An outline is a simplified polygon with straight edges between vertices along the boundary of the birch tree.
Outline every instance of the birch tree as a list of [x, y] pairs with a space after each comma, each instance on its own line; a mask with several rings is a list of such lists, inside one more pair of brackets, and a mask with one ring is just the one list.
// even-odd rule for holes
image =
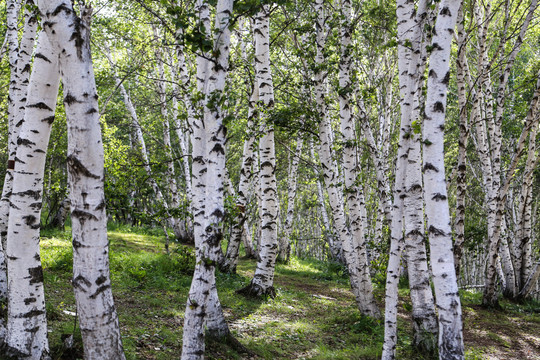
[[295, 202], [297, 187], [297, 174], [300, 157], [303, 145], [303, 140], [299, 134], [296, 140], [296, 148], [294, 153], [290, 154], [291, 159], [288, 172], [287, 191], [287, 206], [286, 217], [284, 225], [284, 233], [279, 242], [279, 251], [278, 258], [285, 262], [289, 261], [291, 249], [291, 235], [293, 222]]
[[[195, 244], [197, 261], [191, 287], [188, 296], [184, 325], [182, 359], [204, 359], [204, 328], [206, 324], [211, 335], [221, 337], [229, 335], [229, 331], [224, 319], [215, 284], [215, 269], [221, 249], [222, 230], [220, 226], [224, 216], [223, 194], [225, 170], [225, 151], [226, 129], [223, 123], [223, 110], [220, 106], [227, 74], [230, 40], [230, 23], [233, 2], [229, 0], [221, 0], [217, 2], [213, 42], [214, 57], [210, 57], [208, 52], [197, 59], [197, 90], [203, 95], [201, 115], [193, 125], [193, 161], [192, 178]], [[206, 2], [201, 0], [196, 4], [199, 15], [199, 26], [206, 38], [210, 40], [210, 11]]]
[[41, 359], [47, 356], [49, 351], [48, 344], [42, 269], [40, 257], [39, 236], [43, 181], [46, 152], [57, 99], [60, 76], [57, 53], [53, 50], [46, 33], [40, 32], [33, 69], [29, 83], [26, 109], [17, 142], [20, 144], [16, 152], [17, 161], [14, 165], [13, 174], [13, 191], [10, 198], [11, 205], [8, 228], [6, 253], [8, 261], [8, 309], [7, 336], [5, 342], [7, 346], [7, 353], [21, 359]]
[[439, 359], [464, 359], [464, 350], [462, 328], [461, 307], [454, 265], [454, 258], [452, 252], [452, 233], [445, 174], [444, 153], [444, 133], [447, 91], [450, 74], [450, 54], [452, 38], [458, 15], [458, 11], [461, 4], [461, 0], [444, 0], [440, 3], [433, 37], [431, 45], [432, 49], [428, 74], [427, 93], [423, 126], [423, 164], [425, 193], [426, 213], [430, 250], [431, 266], [438, 313], [439, 333]]
[[346, 224], [342, 190], [339, 186], [340, 181], [335, 162], [332, 156], [332, 132], [329, 119], [327, 115], [327, 107], [325, 100], [327, 89], [327, 71], [323, 69], [325, 60], [324, 51], [328, 31], [325, 11], [322, 0], [317, 0], [314, 5], [314, 9], [316, 16], [316, 54], [315, 61], [317, 68], [315, 75], [315, 93], [317, 112], [319, 119], [319, 132], [320, 140], [319, 155], [323, 171], [324, 181], [327, 188], [329, 200], [336, 229], [339, 239], [340, 247], [343, 252], [348, 269], [352, 289], [357, 305], [362, 313], [369, 316], [377, 317], [379, 313], [377, 306], [372, 294], [369, 290], [371, 283], [368, 272], [362, 272], [358, 257], [356, 240], [352, 236]]
[[341, 55], [339, 67], [339, 94], [341, 129], [344, 143], [343, 155], [344, 189], [349, 210], [349, 216], [351, 227], [351, 232], [350, 236], [352, 256], [347, 259], [349, 270], [353, 265], [359, 279], [359, 287], [357, 296], [362, 293], [362, 298], [359, 305], [362, 311], [372, 316], [379, 317], [379, 311], [373, 296], [373, 291], [368, 261], [361, 207], [360, 196], [356, 182], [357, 167], [356, 154], [356, 138], [353, 119], [351, 112], [350, 96], [352, 92], [351, 75], [351, 59], [352, 43], [351, 39], [353, 29], [351, 21], [351, 4], [349, 0], [341, 0]]
[[6, 2], [7, 18], [7, 24], [6, 39], [8, 51], [8, 57], [10, 68], [10, 79], [8, 91], [8, 163], [0, 203], [0, 299], [5, 299], [7, 294], [7, 272], [5, 254], [8, 219], [10, 208], [9, 203], [13, 185], [13, 169], [15, 165], [15, 159], [18, 135], [24, 119], [27, 96], [27, 91], [30, 73], [31, 56], [33, 51], [37, 27], [36, 13], [28, 9], [34, 4], [31, 0], [24, 3], [28, 6], [24, 12], [24, 26], [21, 40], [18, 39], [18, 28], [17, 24], [22, 1], [10, 1]]
[[257, 85], [255, 85], [251, 96], [249, 102], [248, 118], [246, 139], [244, 143], [242, 160], [236, 205], [238, 212], [232, 228], [231, 234], [224, 259], [220, 265], [220, 270], [224, 272], [236, 272], [236, 267], [238, 259], [240, 243], [245, 230], [246, 215], [246, 208], [248, 204], [248, 194], [253, 174], [254, 158], [253, 154], [256, 143], [255, 140], [255, 121], [258, 113], [256, 104], [259, 98], [259, 90]]
[[73, 245], [73, 284], [86, 359], [124, 358], [117, 316], [112, 295], [109, 271], [108, 244], [106, 225], [105, 201], [103, 190], [103, 167], [104, 161], [97, 103], [98, 98], [93, 71], [90, 48], [90, 21], [92, 9], [85, 5], [81, 6], [81, 18], [77, 16], [70, 3], [66, 3], [60, 0], [38, 2], [39, 10], [44, 16], [43, 26], [59, 59], [60, 70], [63, 79], [64, 101], [68, 123], [68, 179], [70, 187]]
[[409, 271], [411, 292], [411, 301], [413, 305], [413, 318], [415, 326], [415, 344], [425, 346], [429, 349], [434, 346], [431, 340], [436, 333], [436, 323], [434, 302], [429, 285], [424, 240], [423, 205], [422, 192], [420, 140], [418, 128], [419, 122], [421, 76], [424, 71], [426, 54], [422, 36], [423, 25], [428, 15], [427, 1], [421, 1], [416, 10], [413, 3], [403, 2], [397, 3], [398, 35], [398, 67], [401, 102], [401, 119], [394, 188], [394, 209], [392, 213], [390, 258], [387, 270], [385, 320], [385, 337], [382, 359], [394, 359], [397, 340], [397, 306], [398, 296], [397, 289], [400, 273], [400, 259], [405, 245], [407, 249], [407, 263]]
[[270, 37], [269, 30], [270, 5], [263, 5], [255, 18], [254, 32], [255, 44], [255, 75], [259, 98], [261, 105], [260, 112], [261, 122], [264, 126], [264, 131], [259, 141], [261, 205], [260, 206], [261, 230], [259, 254], [256, 271], [250, 284], [237, 292], [257, 296], [269, 295], [276, 296], [273, 284], [275, 264], [278, 252], [277, 225], [278, 208], [277, 187], [275, 172], [276, 163], [275, 154], [274, 131], [273, 125], [267, 121], [268, 113], [274, 106], [274, 93], [272, 77], [270, 66]]
[[[160, 112], [161, 112], [163, 128], [163, 144], [165, 152], [166, 168], [165, 174], [167, 186], [167, 192], [170, 204], [170, 207], [174, 209], [180, 207], [180, 202], [177, 183], [175, 177], [175, 172], [174, 163], [172, 157], [172, 150], [169, 119], [169, 113], [167, 104], [166, 83], [164, 64], [164, 58], [160, 48], [156, 48], [155, 51], [158, 73], [158, 81], [156, 81], [157, 91], [159, 98]], [[176, 235], [180, 240], [184, 235], [184, 230], [181, 225], [180, 219], [174, 216], [170, 216], [168, 220]], [[154, 38], [159, 39], [157, 30], [154, 26]]]

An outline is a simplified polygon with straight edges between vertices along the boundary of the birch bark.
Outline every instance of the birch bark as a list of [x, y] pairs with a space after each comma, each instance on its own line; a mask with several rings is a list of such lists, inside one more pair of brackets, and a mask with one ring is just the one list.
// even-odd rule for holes
[[459, 125], [458, 158], [456, 184], [456, 206], [454, 228], [455, 232], [454, 251], [454, 262], [457, 278], [460, 274], [460, 265], [465, 237], [465, 217], [466, 195], [466, 150], [468, 138], [468, 110], [466, 71], [466, 42], [467, 38], [465, 32], [463, 9], [462, 5], [459, 10], [457, 22], [458, 44], [458, 51], [456, 69], [456, 77], [458, 96], [458, 104], [460, 109], [459, 118]]
[[[504, 203], [510, 183], [511, 175], [507, 175], [505, 182], [501, 187], [501, 144], [502, 140], [501, 133], [502, 117], [504, 112], [506, 95], [506, 88], [508, 84], [509, 75], [522, 44], [527, 30], [538, 5], [537, 0], [532, 0], [530, 4], [513, 47], [511, 51], [505, 59], [505, 67], [499, 79], [499, 84], [497, 88], [497, 107], [494, 114], [493, 98], [489, 75], [489, 66], [484, 65], [482, 81], [482, 87], [487, 105], [485, 109], [488, 126], [487, 132], [489, 135], [491, 159], [491, 175], [491, 187], [488, 196], [488, 235], [489, 241], [487, 270], [483, 298], [483, 303], [488, 306], [495, 306], [499, 303], [496, 291], [496, 268], [500, 238]], [[520, 138], [527, 135], [531, 127], [526, 127]], [[483, 55], [487, 59], [487, 48], [484, 44]], [[519, 146], [524, 146], [524, 140], [519, 142]], [[516, 151], [520, 155], [522, 150]], [[512, 174], [509, 170], [506, 174]], [[484, 64], [488, 63], [484, 59]], [[485, 38], [485, 32], [482, 37]]]
[[[170, 207], [176, 209], [179, 207], [180, 203], [177, 184], [175, 178], [175, 174], [174, 163], [172, 159], [172, 151], [170, 134], [169, 115], [167, 104], [167, 98], [165, 81], [166, 81], [164, 66], [164, 61], [161, 49], [157, 48], [156, 47], [155, 52], [158, 71], [158, 80], [156, 82], [160, 105], [160, 110], [162, 118], [163, 130], [163, 143], [165, 154], [165, 159], [167, 163], [165, 174], [167, 185], [167, 191], [170, 202]], [[168, 220], [175, 233], [176, 237], [181, 239], [184, 235], [184, 232], [181, 226], [180, 220], [174, 216], [170, 216]], [[157, 44], [159, 38], [158, 33], [156, 28], [154, 28], [154, 35]]]
[[107, 229], [107, 218], [105, 210], [104, 187], [104, 158], [95, 81], [90, 50], [90, 21], [92, 9], [85, 5], [81, 6], [81, 19], [76, 15], [71, 3], [60, 0], [38, 1], [39, 8], [44, 17], [43, 27], [59, 57], [60, 70], [63, 80], [64, 102], [68, 124], [68, 178], [70, 189], [73, 245], [73, 283], [85, 355], [85, 359], [125, 359], [111, 287], [109, 268]]
[[278, 251], [277, 226], [278, 207], [277, 186], [275, 171], [276, 162], [273, 124], [267, 122], [268, 112], [274, 107], [274, 93], [272, 76], [270, 66], [270, 37], [269, 30], [270, 6], [264, 4], [256, 16], [254, 29], [255, 45], [255, 74], [259, 95], [259, 100], [262, 106], [260, 113], [261, 123], [265, 125], [263, 135], [259, 141], [261, 201], [260, 211], [261, 223], [261, 232], [258, 263], [254, 276], [249, 285], [237, 292], [258, 296], [266, 295], [275, 296], [275, 291], [273, 283], [275, 264]]
[[432, 272], [438, 312], [439, 330], [439, 359], [464, 359], [464, 350], [462, 329], [461, 308], [452, 250], [452, 233], [444, 165], [444, 133], [447, 92], [450, 74], [449, 62], [452, 38], [461, 2], [460, 0], [443, 0], [440, 4], [433, 37], [428, 76], [428, 84], [423, 127], [424, 156], [423, 161], [426, 211]]
[[46, 34], [42, 32], [39, 37], [34, 66], [30, 79], [27, 97], [27, 104], [23, 122], [17, 141], [19, 145], [15, 156], [16, 160], [13, 171], [13, 192], [10, 199], [10, 212], [8, 228], [6, 256], [7, 254], [9, 275], [8, 284], [8, 323], [6, 343], [8, 348], [8, 353], [20, 359], [40, 360], [48, 355], [48, 347], [42, 267], [40, 259], [39, 236], [44, 170], [48, 142], [56, 104], [60, 77], [56, 52], [52, 48]]
[[[184, 29], [178, 28], [176, 32], [176, 39], [177, 43], [175, 46], [177, 65], [172, 67], [174, 77], [180, 80], [180, 88], [183, 94], [178, 94], [178, 89], [175, 84], [175, 89], [176, 95], [173, 99], [173, 106], [175, 126], [176, 133], [179, 140], [182, 156], [183, 171], [186, 179], [185, 183], [187, 207], [191, 212], [192, 197], [191, 168], [189, 159], [191, 154], [190, 151], [190, 135], [196, 115], [196, 110], [194, 102], [190, 94], [192, 93], [190, 83], [191, 78], [188, 68], [188, 64], [182, 37]], [[184, 239], [189, 242], [193, 242], [193, 225], [188, 216], [186, 220]], [[183, 102], [187, 113], [187, 120], [184, 122], [177, 116], [179, 100]], [[179, 7], [182, 4], [178, 2]]]
[[[15, 160], [19, 130], [24, 121], [25, 110], [30, 72], [31, 57], [34, 45], [37, 27], [36, 14], [26, 9], [24, 14], [25, 20], [22, 37], [19, 43], [18, 38], [17, 23], [20, 7], [20, 1], [8, 1], [6, 5], [7, 9], [7, 26], [6, 39], [9, 51], [10, 77], [8, 92], [8, 161], [0, 203], [0, 299], [5, 299], [7, 295], [7, 272], [5, 255], [8, 220], [10, 209], [10, 198], [13, 186], [13, 168]], [[27, 6], [33, 5], [33, 1], [27, 0]]]
[[379, 318], [380, 313], [373, 295], [373, 290], [369, 268], [362, 215], [360, 197], [356, 180], [357, 163], [356, 158], [356, 139], [353, 120], [350, 107], [350, 95], [352, 91], [351, 78], [350, 74], [352, 65], [351, 60], [352, 43], [351, 2], [347, 0], [341, 0], [341, 57], [339, 67], [339, 95], [341, 130], [344, 142], [343, 156], [344, 190], [347, 200], [351, 230], [350, 238], [352, 250], [352, 256], [347, 260], [349, 267], [354, 266], [359, 279], [357, 301], [363, 313]]
[[523, 179], [522, 190], [520, 198], [520, 206], [521, 212], [520, 221], [518, 225], [519, 229], [519, 236], [517, 239], [520, 252], [521, 263], [518, 264], [519, 270], [519, 282], [522, 286], [526, 283], [532, 272], [532, 219], [533, 187], [532, 189], [534, 170], [538, 164], [539, 159], [536, 148], [536, 141], [538, 130], [538, 124], [531, 129], [529, 137], [528, 155]]
[[346, 224], [343, 202], [343, 196], [340, 186], [341, 181], [332, 154], [332, 131], [329, 119], [327, 115], [327, 105], [325, 100], [327, 89], [326, 77], [328, 72], [323, 69], [325, 60], [324, 51], [328, 29], [324, 8], [323, 0], [316, 0], [315, 5], [315, 12], [317, 16], [316, 25], [316, 55], [315, 88], [317, 112], [320, 120], [319, 127], [320, 144], [319, 155], [323, 172], [325, 185], [326, 185], [335, 226], [337, 230], [343, 253], [349, 272], [351, 287], [361, 314], [378, 317], [378, 310], [372, 296], [363, 292], [364, 287], [371, 285], [366, 283], [370, 280], [362, 276], [361, 267], [358, 262], [357, 245]]
[[281, 237], [279, 243], [279, 252], [278, 256], [280, 260], [287, 262], [289, 261], [291, 249], [291, 236], [294, 213], [294, 209], [297, 187], [297, 172], [303, 145], [303, 140], [299, 134], [296, 140], [296, 148], [294, 153], [290, 155], [292, 159], [289, 167], [287, 189], [288, 189], [287, 196], [287, 211], [284, 226], [284, 236]]
[[[108, 47], [107, 46], [105, 54], [110, 64], [115, 78], [116, 86], [119, 88], [123, 98], [124, 103], [130, 115], [132, 126], [135, 130], [136, 140], [138, 144], [139, 151], [143, 161], [143, 166], [150, 182], [152, 188], [156, 197], [157, 202], [163, 206], [167, 215], [169, 212], [169, 206], [157, 182], [154, 177], [153, 172], [150, 166], [150, 163], [141, 125], [140, 124], [136, 110], [131, 100], [131, 99], [117, 73]], [[166, 246], [168, 252], [168, 243], [167, 241]]]
[[255, 85], [249, 101], [248, 119], [246, 139], [244, 143], [242, 163], [240, 173], [239, 185], [236, 204], [238, 213], [233, 226], [224, 261], [220, 265], [220, 270], [224, 272], [231, 272], [235, 273], [239, 254], [239, 248], [244, 230], [244, 226], [246, 219], [246, 208], [248, 204], [247, 197], [253, 173], [252, 169], [254, 161], [253, 153], [256, 144], [254, 131], [255, 127], [254, 122], [258, 114], [256, 107], [259, 97], [258, 85]]
[[[326, 208], [324, 195], [323, 188], [321, 182], [320, 177], [321, 170], [317, 168], [317, 191], [319, 206], [319, 210], [322, 220], [323, 226], [323, 236], [329, 247], [330, 252], [334, 261], [341, 263], [344, 263], [341, 255], [341, 249], [336, 245], [334, 233], [333, 228], [330, 222]], [[310, 138], [309, 142], [311, 158], [315, 160], [315, 153], [313, 143]]]
[[[426, 63], [422, 59], [422, 28], [427, 16], [427, 1], [420, 1], [416, 10], [414, 4], [406, 1], [398, 1], [396, 11], [398, 22], [398, 69], [400, 89], [401, 121], [395, 175], [394, 195], [391, 228], [391, 243], [386, 284], [385, 331], [382, 359], [394, 359], [397, 342], [397, 321], [398, 285], [401, 268], [400, 263], [402, 252], [405, 245], [405, 237], [410, 238], [407, 242], [408, 255], [415, 251], [414, 266], [408, 262], [409, 274], [414, 276], [410, 281], [413, 306], [413, 315], [415, 326], [415, 344], [422, 342], [428, 347], [433, 347], [427, 342], [436, 330], [436, 320], [425, 260], [425, 246], [423, 242], [423, 214], [412, 213], [411, 205], [417, 208], [422, 206], [421, 191], [421, 179], [417, 178], [420, 164], [419, 143], [412, 144], [411, 136], [415, 135], [412, 127], [412, 123], [414, 113], [418, 114], [419, 101], [418, 97], [419, 77], [423, 72]], [[417, 172], [410, 171], [409, 166], [411, 161], [415, 162]], [[414, 192], [416, 203], [409, 198], [409, 191]], [[413, 146], [418, 146], [416, 154], [409, 153]], [[416, 216], [416, 227], [409, 221]], [[403, 221], [408, 213], [409, 218], [404, 225]], [[416, 237], [416, 243], [411, 241], [411, 237]], [[409, 205], [409, 211], [405, 208]]]
[[[227, 73], [230, 41], [230, 20], [233, 4], [233, 0], [221, 0], [217, 2], [213, 43], [215, 57], [205, 53], [197, 59], [197, 89], [203, 95], [201, 116], [193, 125], [193, 197], [194, 227], [197, 263], [188, 297], [184, 325], [182, 359], [204, 359], [204, 324], [208, 327], [208, 331], [211, 336], [223, 337], [230, 335], [228, 327], [224, 319], [215, 284], [215, 266], [221, 252], [220, 245], [222, 234], [220, 225], [224, 217], [223, 193], [224, 189], [226, 128], [223, 124], [223, 113], [221, 106]], [[210, 12], [206, 1], [200, 0], [197, 3], [201, 29], [207, 38], [210, 39]]]

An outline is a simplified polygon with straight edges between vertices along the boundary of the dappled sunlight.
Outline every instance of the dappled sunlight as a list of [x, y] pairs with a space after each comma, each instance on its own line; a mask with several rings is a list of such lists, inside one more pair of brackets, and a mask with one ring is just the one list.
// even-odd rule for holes
[[109, 231], [108, 235], [112, 251], [137, 251], [164, 252], [164, 241], [158, 237], [133, 233], [122, 233], [113, 231]]
[[[240, 259], [237, 274], [216, 273], [219, 294], [225, 317], [234, 336], [244, 345], [257, 354], [254, 359], [379, 359], [382, 346], [384, 326], [382, 321], [361, 316], [347, 281], [331, 271], [317, 268], [318, 263], [293, 259], [289, 265], [279, 265], [275, 277], [276, 297], [259, 299], [242, 297], [234, 292], [249, 282], [256, 264], [255, 260]], [[170, 255], [164, 254], [162, 237], [132, 232], [110, 231], [111, 249], [111, 278], [126, 352], [134, 359], [176, 359], [181, 351], [186, 298], [191, 284], [192, 248], [175, 244]], [[477, 304], [474, 294], [467, 297], [468, 304], [463, 306], [465, 317], [465, 340], [468, 359], [538, 359], [540, 336], [537, 330], [538, 315], [532, 311], [513, 303], [511, 316], [500, 311], [487, 311]], [[47, 290], [49, 326], [55, 333], [51, 341], [58, 348], [59, 334], [72, 332], [75, 306], [71, 283], [71, 242], [67, 232], [43, 239], [41, 244]], [[398, 359], [420, 359], [411, 350], [412, 329], [410, 325], [410, 314], [406, 309], [410, 304], [408, 293], [404, 292], [399, 305], [399, 328]], [[208, 359], [225, 359], [244, 358], [223, 345], [211, 345]]]
[[71, 247], [71, 241], [65, 240], [66, 239], [54, 238], [43, 238], [40, 242], [40, 244], [42, 248], [63, 247]]

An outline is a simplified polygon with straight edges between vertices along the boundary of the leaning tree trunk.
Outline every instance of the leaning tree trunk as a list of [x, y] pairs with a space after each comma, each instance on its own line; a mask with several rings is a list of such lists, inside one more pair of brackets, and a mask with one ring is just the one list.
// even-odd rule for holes
[[261, 194], [261, 205], [260, 209], [261, 223], [261, 232], [259, 254], [256, 271], [250, 284], [237, 292], [257, 296], [267, 295], [276, 296], [273, 284], [275, 264], [278, 250], [277, 227], [278, 204], [277, 193], [277, 186], [275, 172], [275, 166], [276, 160], [275, 155], [274, 132], [273, 124], [267, 121], [267, 112], [273, 108], [274, 102], [273, 84], [270, 68], [270, 46], [269, 25], [270, 9], [269, 5], [264, 5], [256, 16], [254, 29], [255, 45], [255, 63], [256, 81], [259, 93], [259, 98], [263, 108], [261, 112], [261, 122], [265, 124], [264, 133], [259, 142]]
[[[136, 110], [122, 82], [116, 72], [108, 47], [107, 45], [104, 53], [108, 60], [112, 69], [117, 87], [120, 89], [123, 99], [125, 105], [130, 114], [132, 126], [135, 130], [135, 132], [139, 150], [143, 161], [143, 166], [146, 172], [157, 201], [164, 209], [168, 219], [170, 219], [169, 210], [169, 206], [155, 178], [152, 170], [150, 166], [150, 163], [141, 125], [140, 124]], [[165, 246], [168, 253], [168, 236]], [[164, 231], [167, 237], [166, 229], [164, 227]]]
[[6, 341], [9, 355], [14, 355], [19, 359], [40, 360], [48, 355], [47, 324], [46, 324], [42, 266], [40, 258], [39, 235], [44, 171], [47, 148], [56, 105], [60, 77], [57, 58], [58, 54], [53, 50], [46, 33], [40, 32], [33, 70], [30, 79], [24, 121], [20, 130], [16, 157], [18, 161], [13, 164], [13, 192], [10, 199], [11, 205], [8, 228], [7, 254], [9, 275], [8, 288], [8, 331]]
[[39, 2], [39, 8], [44, 17], [43, 27], [49, 36], [53, 47], [58, 52], [63, 81], [64, 102], [68, 127], [68, 147], [67, 162], [70, 191], [73, 244], [73, 284], [83, 343], [85, 359], [125, 359], [117, 315], [112, 294], [109, 267], [107, 227], [104, 192], [104, 158], [95, 81], [90, 48], [90, 21], [92, 9], [86, 6], [81, 6], [81, 18], [77, 17], [70, 3], [59, 0]]
[[452, 38], [461, 1], [457, 0], [443, 0], [439, 5], [439, 11], [436, 22], [432, 45], [433, 50], [430, 57], [427, 94], [423, 127], [423, 137], [424, 149], [423, 160], [426, 212], [430, 251], [431, 266], [438, 313], [439, 331], [439, 359], [464, 359], [464, 350], [462, 329], [461, 308], [452, 250], [452, 232], [445, 174], [444, 157], [444, 133], [447, 92], [450, 74], [450, 54]]
[[[490, 82], [489, 69], [491, 62], [487, 65], [481, 80], [482, 88], [486, 93], [486, 115], [488, 122], [488, 130], [490, 142], [490, 150], [492, 166], [492, 191], [488, 200], [488, 238], [489, 238], [487, 271], [483, 296], [483, 304], [489, 306], [498, 306], [498, 295], [496, 291], [496, 263], [497, 263], [504, 203], [512, 173], [508, 171], [505, 183], [501, 187], [501, 146], [502, 140], [501, 129], [505, 106], [506, 94], [506, 89], [511, 71], [518, 53], [525, 38], [526, 32], [538, 5], [537, 0], [532, 0], [530, 4], [511, 52], [505, 58], [505, 67], [502, 73], [498, 78], [499, 82], [496, 93], [496, 111], [493, 115], [493, 95]], [[487, 48], [485, 52], [487, 58]]]

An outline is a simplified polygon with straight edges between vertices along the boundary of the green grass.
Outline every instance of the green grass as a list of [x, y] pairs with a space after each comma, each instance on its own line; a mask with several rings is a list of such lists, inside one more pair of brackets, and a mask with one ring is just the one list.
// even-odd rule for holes
[[[346, 274], [341, 266], [313, 260], [301, 260], [293, 258], [290, 264], [277, 264], [275, 278], [276, 298], [258, 300], [237, 295], [234, 291], [249, 283], [255, 268], [255, 261], [242, 259], [238, 266], [238, 274], [216, 274], [218, 289], [225, 315], [233, 335], [256, 355], [247, 357], [224, 344], [209, 342], [207, 346], [207, 359], [380, 359], [384, 333], [384, 322], [360, 316], [350, 291]], [[194, 260], [193, 249], [173, 243], [170, 255], [165, 254], [163, 233], [154, 229], [137, 229], [113, 224], [109, 228], [111, 272], [113, 291], [120, 320], [123, 342], [127, 359], [177, 359], [181, 351], [182, 327], [187, 294], [190, 286]], [[47, 303], [47, 313], [53, 359], [75, 359], [82, 358], [80, 333], [72, 313], [76, 312], [74, 297], [70, 282], [72, 268], [70, 230], [62, 231], [48, 230], [42, 234], [42, 251]], [[487, 311], [479, 307], [481, 297], [476, 293], [463, 292], [462, 296], [468, 329], [490, 328], [488, 333], [479, 333], [467, 346], [466, 359], [484, 359], [487, 355], [500, 354], [514, 345], [505, 332], [517, 318], [532, 334], [538, 325], [538, 303], [516, 304], [503, 302], [504, 312]], [[430, 359], [411, 348], [410, 300], [406, 282], [400, 285], [401, 306], [398, 321], [397, 359]], [[62, 338], [74, 333], [76, 345], [69, 353], [62, 350]], [[375, 285], [375, 294], [383, 310], [384, 289]]]

